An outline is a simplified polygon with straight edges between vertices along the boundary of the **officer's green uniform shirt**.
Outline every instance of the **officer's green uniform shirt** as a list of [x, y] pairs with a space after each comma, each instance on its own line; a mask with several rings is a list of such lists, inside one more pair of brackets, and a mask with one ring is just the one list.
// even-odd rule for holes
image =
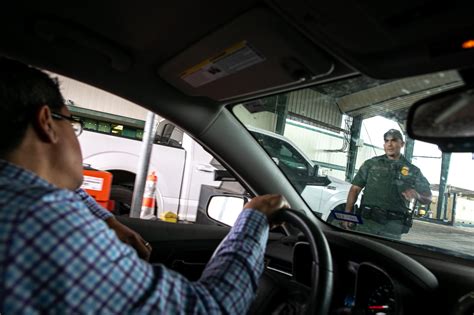
[[360, 187], [365, 188], [362, 200], [362, 205], [379, 207], [385, 210], [399, 211], [403, 212], [409, 207], [409, 202], [400, 194], [405, 190], [413, 188], [420, 194], [430, 194], [430, 190], [429, 183], [418, 168], [412, 164], [402, 155], [399, 160], [391, 160], [385, 155], [381, 155], [365, 161], [354, 178], [352, 184]]

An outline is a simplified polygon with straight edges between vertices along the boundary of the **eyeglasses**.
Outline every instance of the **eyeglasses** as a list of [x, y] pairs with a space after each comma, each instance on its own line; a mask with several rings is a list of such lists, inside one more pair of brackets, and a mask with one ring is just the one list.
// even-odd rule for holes
[[51, 114], [54, 119], [63, 120], [61, 119], [69, 120], [71, 124], [75, 134], [78, 137], [82, 133], [83, 129], [83, 124], [81, 120], [74, 118], [71, 116], [66, 116], [58, 113], [52, 112]]

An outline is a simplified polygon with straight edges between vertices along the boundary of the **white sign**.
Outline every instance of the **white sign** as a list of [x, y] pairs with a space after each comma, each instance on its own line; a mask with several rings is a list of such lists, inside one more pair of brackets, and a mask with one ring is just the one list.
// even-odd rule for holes
[[83, 184], [81, 186], [82, 189], [86, 189], [90, 190], [101, 191], [103, 187], [104, 178], [103, 180], [103, 178], [88, 176], [84, 176]]

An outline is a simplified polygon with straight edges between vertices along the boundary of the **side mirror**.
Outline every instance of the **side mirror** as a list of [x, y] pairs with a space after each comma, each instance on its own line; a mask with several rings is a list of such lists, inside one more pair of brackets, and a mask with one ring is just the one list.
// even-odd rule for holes
[[212, 196], [207, 207], [207, 213], [210, 218], [226, 225], [233, 226], [237, 218], [241, 212], [246, 201], [244, 197], [238, 196], [224, 196]]
[[319, 186], [328, 186], [331, 182], [331, 180], [327, 177], [329, 176], [314, 176], [310, 179], [312, 180], [306, 184], [308, 185]]
[[413, 105], [410, 109], [407, 120], [407, 131], [409, 136], [413, 139], [424, 141], [438, 145], [441, 150], [445, 152], [474, 152], [474, 126], [472, 122], [474, 121], [474, 88], [471, 86], [457, 88], [419, 101]]

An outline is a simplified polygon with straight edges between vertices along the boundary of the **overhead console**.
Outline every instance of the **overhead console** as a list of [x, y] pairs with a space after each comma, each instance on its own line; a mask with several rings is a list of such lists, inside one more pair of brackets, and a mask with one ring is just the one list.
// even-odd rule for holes
[[262, 8], [257, 8], [249, 11], [199, 41], [161, 66], [158, 70], [159, 75], [175, 87], [189, 95], [198, 96], [206, 96], [215, 100], [223, 100], [243, 96], [249, 93], [261, 92], [275, 88], [288, 86], [322, 78], [331, 74], [334, 68], [333, 61], [315, 45], [305, 38], [297, 31], [288, 27], [287, 22], [270, 10]]

